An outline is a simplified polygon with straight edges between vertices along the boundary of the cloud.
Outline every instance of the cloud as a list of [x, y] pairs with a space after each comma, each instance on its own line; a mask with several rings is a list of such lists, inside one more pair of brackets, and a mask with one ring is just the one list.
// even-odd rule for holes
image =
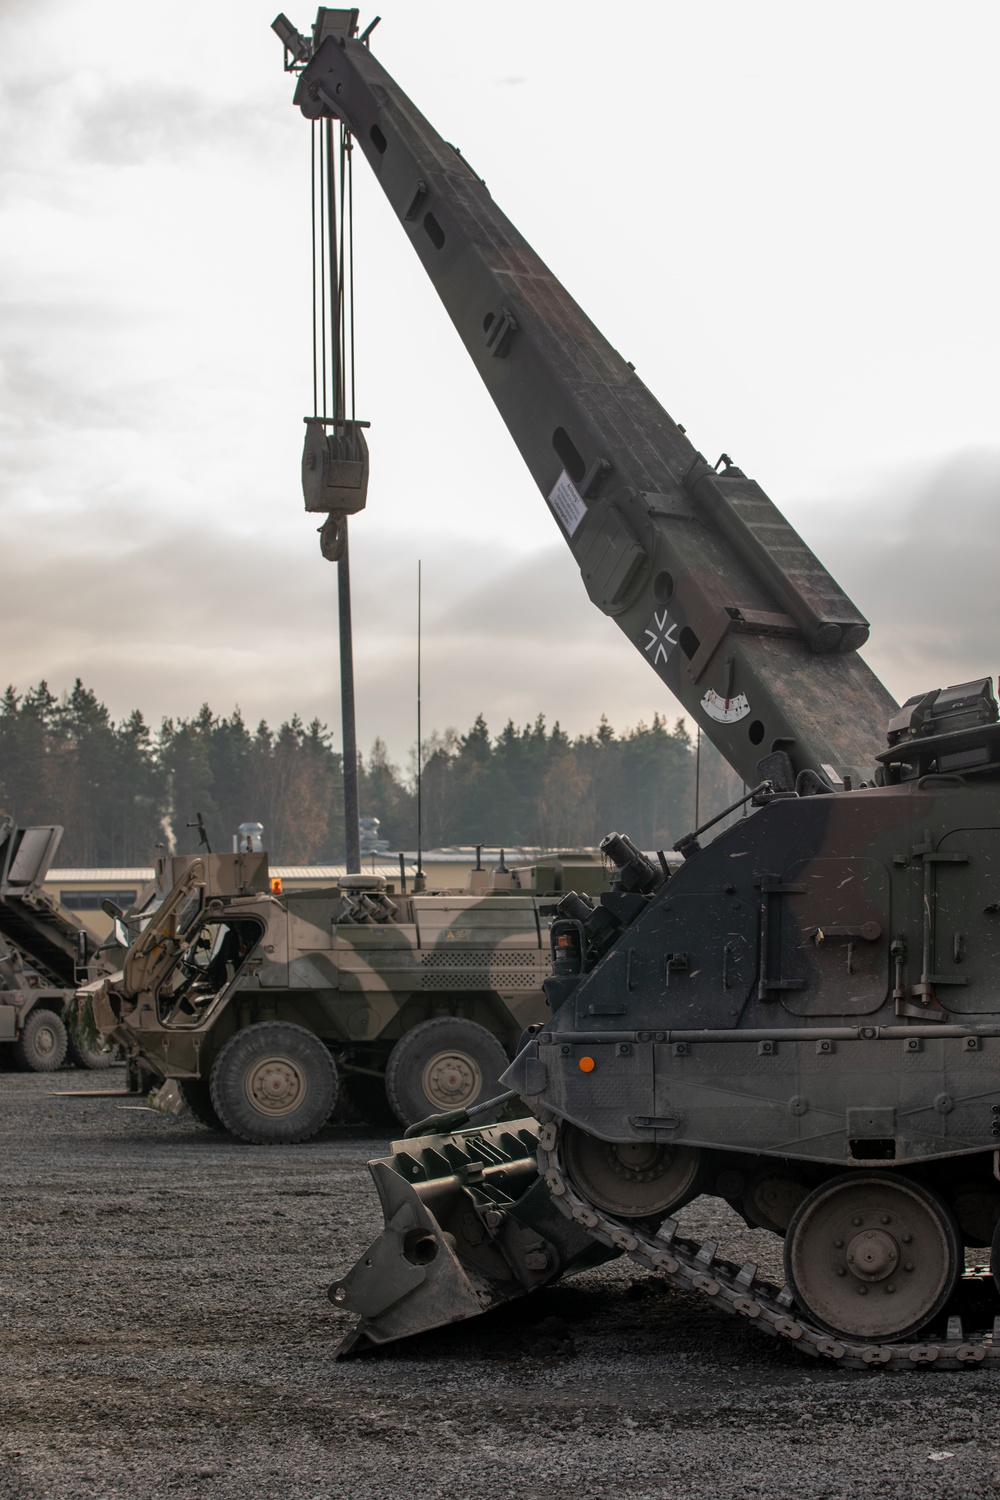
[[[20, 690], [44, 676], [56, 691], [82, 676], [119, 718], [138, 706], [149, 720], [194, 713], [203, 700], [222, 713], [238, 702], [247, 720], [277, 722], [295, 712], [330, 723], [340, 741], [336, 569], [321, 559], [310, 519], [300, 515], [270, 538], [226, 534], [210, 524], [172, 530], [164, 516], [126, 516], [116, 503], [104, 503], [73, 528], [11, 528], [6, 538], [5, 674]], [[416, 558], [424, 553], [424, 728], [467, 727], [480, 710], [497, 731], [509, 717], [524, 723], [543, 712], [575, 733], [595, 727], [603, 711], [619, 726], [667, 707], [664, 691], [607, 620], [589, 605], [569, 556], [554, 546], [523, 562], [490, 546], [381, 535], [357, 521], [352, 548], [355, 653], [360, 743], [366, 746], [379, 734], [402, 761], [416, 735]]]
[[205, 90], [188, 85], [108, 80], [104, 79], [98, 92], [81, 102], [70, 147], [79, 160], [113, 167], [146, 163], [151, 159], [174, 160], [193, 150], [199, 152], [210, 139], [214, 151], [225, 155], [234, 147], [242, 152], [254, 137], [261, 150], [274, 149], [274, 135], [269, 122], [262, 122], [250, 96], [241, 105], [220, 101]]
[[[780, 24], [728, 7], [721, 63], [756, 64], [759, 85], [733, 86], [705, 129], [696, 73], [662, 96], [664, 47], [697, 55], [719, 39], [698, 6], [657, 21], [638, 64], [627, 153], [606, 129], [587, 92], [598, 7], [553, 5], [539, 19], [528, 54], [521, 39], [491, 33], [487, 9], [448, 4], [433, 35], [415, 9], [393, 0], [375, 49], [449, 137], [460, 141], [521, 228], [673, 410], [708, 454], [732, 451], [799, 526], [874, 625], [867, 658], [897, 696], [988, 672], [995, 631], [1000, 455], [959, 450], [992, 427], [991, 199], [974, 188], [987, 170], [990, 49], [929, 25], [920, 66], [885, 70], [899, 33], [889, 21], [861, 54], [845, 39], [807, 76], [790, 67]], [[22, 688], [44, 676], [59, 690], [80, 674], [120, 717], [136, 705], [151, 719], [240, 704], [249, 721], [315, 715], [337, 727], [336, 571], [322, 561], [297, 489], [298, 448], [309, 383], [308, 135], [267, 23], [235, 0], [177, 0], [168, 17], [114, 0], [6, 2], [0, 21], [0, 391], [0, 529], [5, 563], [4, 676]], [[545, 715], [583, 733], [605, 712], [618, 729], [676, 708], [639, 655], [595, 608], [373, 178], [358, 169], [359, 409], [374, 422], [370, 511], [351, 528], [360, 741], [382, 734], [401, 763], [415, 734], [416, 561], [424, 559], [424, 727], [465, 727], [482, 710], [493, 729]], [[888, 178], [876, 148], [879, 120], [833, 107], [847, 83], [886, 114], [907, 149]], [[716, 233], [680, 232], [677, 203], [722, 203]], [[928, 135], [948, 194], [961, 196], [963, 236], [928, 188]], [[581, 230], [580, 210], [599, 177], [606, 195], [601, 228]], [[670, 153], [673, 192], [650, 191], [650, 164]], [[559, 171], [537, 169], [539, 141], [559, 141]], [[498, 87], [488, 87], [466, 58], [489, 53]], [[934, 76], [937, 114], [927, 115], [925, 76]], [[947, 53], [958, 83], [950, 92], [938, 60]], [[929, 208], [912, 234], [916, 191]], [[810, 496], [786, 504], [803, 475]], [[898, 454], [930, 455], [901, 471]], [[859, 470], [886, 476], [864, 490]], [[789, 98], [801, 127], [788, 134]]]
[[[340, 743], [336, 570], [321, 559], [310, 519], [296, 509], [276, 514], [267, 534], [233, 534], [206, 513], [200, 525], [173, 525], [168, 509], [136, 510], [119, 497], [104, 496], [70, 526], [8, 525], [5, 535], [5, 675], [22, 689], [43, 676], [59, 690], [81, 675], [120, 717], [138, 705], [149, 719], [191, 714], [206, 700], [220, 713], [239, 703], [247, 720], [276, 723], [295, 712], [330, 723]], [[416, 577], [418, 556], [423, 570], [423, 721], [425, 730], [468, 727], [479, 711], [497, 733], [508, 717], [525, 724], [541, 712], [576, 735], [594, 728], [603, 712], [619, 730], [659, 711], [671, 718], [679, 709], [616, 627], [589, 603], [569, 552], [555, 542], [526, 555], [486, 542], [384, 528], [373, 511], [352, 525], [352, 572], [359, 739], [366, 748], [378, 734], [403, 764], [416, 733]], [[860, 507], [830, 506], [842, 520], [810, 542], [873, 623], [866, 658], [896, 697], [988, 674], [994, 667], [1000, 617], [996, 587], [1000, 555], [1000, 452], [962, 454], [924, 475], [906, 474]]]
[[851, 506], [840, 506], [841, 522], [834, 528], [827, 523], [813, 540], [814, 548], [872, 623], [872, 637], [863, 654], [897, 698], [994, 673], [1000, 665], [1000, 451], [982, 449], [956, 454], [928, 472], [900, 474], [895, 483]]

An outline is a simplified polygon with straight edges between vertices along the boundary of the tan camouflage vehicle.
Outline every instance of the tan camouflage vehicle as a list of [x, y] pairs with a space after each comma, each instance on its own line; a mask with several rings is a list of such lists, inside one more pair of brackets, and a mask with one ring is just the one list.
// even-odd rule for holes
[[123, 1045], [134, 1062], [157, 1079], [178, 1079], [183, 1098], [198, 1119], [254, 1143], [298, 1142], [315, 1135], [338, 1107], [347, 1118], [394, 1116], [406, 1126], [437, 1112], [468, 1107], [503, 1092], [498, 1082], [527, 1026], [547, 1015], [542, 985], [550, 964], [544, 901], [572, 889], [599, 893], [606, 885], [598, 858], [562, 857], [524, 869], [473, 870], [468, 892], [399, 894], [379, 876], [349, 875], [328, 888], [284, 891], [270, 877], [266, 852], [159, 858], [151, 914], [128, 950], [122, 972], [85, 988], [98, 1030]]

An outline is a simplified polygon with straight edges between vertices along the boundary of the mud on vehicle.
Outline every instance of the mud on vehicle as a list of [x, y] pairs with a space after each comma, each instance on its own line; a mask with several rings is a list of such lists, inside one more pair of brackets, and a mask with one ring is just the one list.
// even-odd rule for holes
[[157, 1080], [177, 1078], [185, 1102], [198, 1120], [252, 1143], [290, 1143], [309, 1139], [332, 1117], [409, 1125], [436, 1113], [471, 1106], [503, 1093], [499, 1080], [526, 1028], [546, 1015], [542, 983], [549, 971], [548, 926], [542, 905], [571, 886], [599, 892], [605, 883], [601, 861], [556, 859], [524, 870], [473, 871], [470, 892], [396, 894], [381, 877], [352, 875], [325, 889], [272, 890], [266, 853], [246, 852], [158, 860], [156, 874], [159, 903], [127, 953], [123, 973], [88, 986], [85, 992], [101, 1032], [125, 1047], [134, 1064]]

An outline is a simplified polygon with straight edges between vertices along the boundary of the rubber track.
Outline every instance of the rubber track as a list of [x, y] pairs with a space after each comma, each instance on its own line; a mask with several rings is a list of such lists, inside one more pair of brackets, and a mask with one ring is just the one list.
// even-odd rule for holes
[[[965, 1336], [960, 1317], [949, 1317], [946, 1338], [915, 1343], [864, 1344], [838, 1338], [812, 1325], [795, 1306], [791, 1293], [762, 1279], [753, 1261], [738, 1266], [718, 1256], [715, 1241], [699, 1243], [681, 1238], [676, 1220], [667, 1218], [654, 1234], [603, 1213], [576, 1193], [560, 1161], [558, 1121], [543, 1118], [538, 1151], [538, 1167], [560, 1211], [585, 1227], [594, 1238], [625, 1253], [643, 1268], [657, 1273], [679, 1289], [699, 1294], [708, 1304], [752, 1321], [763, 1331], [790, 1343], [802, 1352], [837, 1363], [843, 1368], [909, 1370], [932, 1365], [940, 1369], [976, 1368], [989, 1361], [1000, 1361], [1000, 1317], [990, 1332]], [[978, 1270], [962, 1278], [965, 1286], [992, 1280]]]

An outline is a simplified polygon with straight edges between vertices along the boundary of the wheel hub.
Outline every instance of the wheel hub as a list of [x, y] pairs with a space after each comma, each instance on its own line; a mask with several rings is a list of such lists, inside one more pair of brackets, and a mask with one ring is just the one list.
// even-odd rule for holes
[[669, 1170], [671, 1163], [670, 1153], [651, 1143], [602, 1143], [608, 1168], [611, 1172], [629, 1182], [645, 1183], [654, 1181], [661, 1177]]
[[470, 1055], [454, 1051], [442, 1052], [430, 1059], [423, 1069], [421, 1082], [425, 1097], [442, 1110], [461, 1108], [475, 1100], [481, 1091], [483, 1080], [481, 1069]]
[[272, 1117], [290, 1114], [300, 1105], [305, 1095], [307, 1086], [303, 1074], [291, 1059], [277, 1056], [260, 1059], [248, 1073], [246, 1079], [246, 1094], [254, 1108]]
[[856, 1276], [872, 1282], [883, 1280], [895, 1271], [900, 1261], [900, 1249], [891, 1235], [879, 1229], [864, 1231], [854, 1236], [847, 1248], [846, 1258], [849, 1270]]
[[44, 1055], [49, 1055], [54, 1052], [56, 1045], [56, 1037], [50, 1026], [42, 1026], [36, 1031], [34, 1040], [37, 1051]]
[[694, 1148], [647, 1142], [609, 1142], [600, 1140], [575, 1126], [565, 1126], [565, 1158], [567, 1170], [577, 1188], [598, 1208], [628, 1218], [642, 1218], [666, 1212], [690, 1196], [700, 1165], [700, 1153]]

